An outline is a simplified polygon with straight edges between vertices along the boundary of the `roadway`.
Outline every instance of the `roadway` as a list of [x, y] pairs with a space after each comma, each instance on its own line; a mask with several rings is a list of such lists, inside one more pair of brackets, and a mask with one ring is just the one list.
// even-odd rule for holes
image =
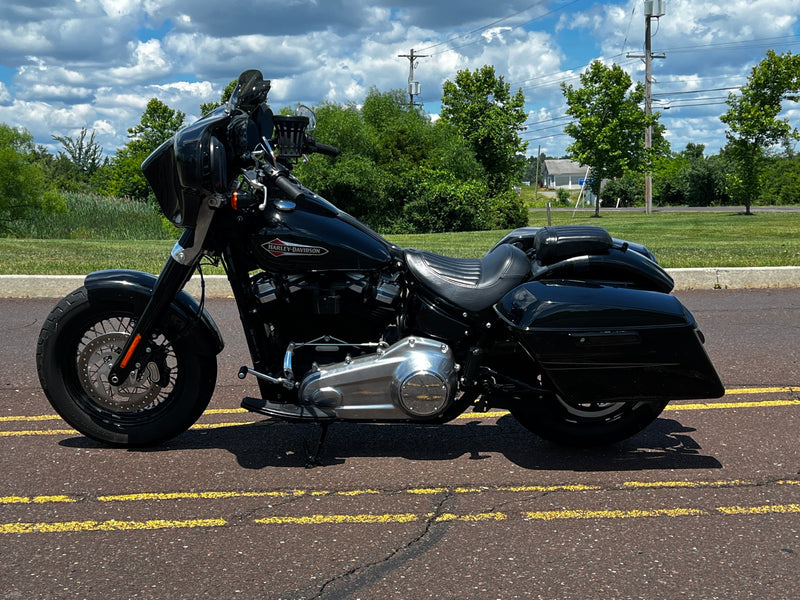
[[545, 443], [524, 430], [508, 414], [468, 415], [444, 426], [337, 424], [331, 428], [320, 468], [304, 469], [303, 440], [315, 441], [316, 428], [275, 422], [237, 409], [241, 397], [256, 393], [252, 379], [238, 381], [235, 371], [248, 360], [232, 302], [212, 297], [207, 305], [226, 337], [216, 395], [196, 427], [156, 450], [130, 451], [103, 447], [77, 434], [55, 417], [38, 386], [34, 358], [36, 337], [53, 299], [0, 299], [0, 557], [0, 598], [504, 598], [588, 599], [593, 598], [795, 598], [800, 580], [800, 349], [800, 289], [678, 291], [678, 295], [697, 317], [728, 393], [723, 399], [674, 403], [645, 433], [606, 449], [570, 450]]

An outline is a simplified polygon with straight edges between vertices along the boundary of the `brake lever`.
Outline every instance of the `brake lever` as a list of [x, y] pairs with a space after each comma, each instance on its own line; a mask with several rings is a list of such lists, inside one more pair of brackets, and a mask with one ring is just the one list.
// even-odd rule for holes
[[265, 211], [268, 203], [268, 190], [267, 186], [260, 182], [258, 178], [258, 172], [254, 170], [243, 170], [243, 175], [246, 181], [253, 187], [259, 190], [263, 191], [264, 198], [262, 203], [257, 206], [258, 210]]

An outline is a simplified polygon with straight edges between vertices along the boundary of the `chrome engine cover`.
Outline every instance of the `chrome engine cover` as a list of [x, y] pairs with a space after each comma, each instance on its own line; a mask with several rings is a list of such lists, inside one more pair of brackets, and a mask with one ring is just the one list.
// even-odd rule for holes
[[439, 414], [448, 407], [455, 394], [458, 366], [448, 345], [438, 341], [416, 337], [408, 337], [397, 342], [384, 351], [348, 361], [326, 365], [306, 377], [299, 389], [300, 405], [312, 405], [323, 410], [334, 412], [337, 418], [345, 420], [406, 420], [410, 418], [430, 418]]

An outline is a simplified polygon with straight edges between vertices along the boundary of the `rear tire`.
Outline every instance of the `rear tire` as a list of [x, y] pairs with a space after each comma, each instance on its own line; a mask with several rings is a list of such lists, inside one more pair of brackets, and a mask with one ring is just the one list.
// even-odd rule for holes
[[644, 429], [660, 415], [668, 401], [621, 402], [613, 403], [570, 403], [555, 395], [525, 402], [518, 400], [516, 405], [510, 409], [511, 414], [528, 430], [545, 439], [560, 444], [574, 446], [593, 446], [613, 444], [628, 438]]
[[37, 344], [37, 368], [42, 387], [52, 406], [67, 423], [88, 437], [113, 446], [153, 446], [172, 438], [189, 428], [205, 410], [212, 396], [216, 380], [216, 357], [199, 355], [187, 340], [191, 337], [172, 324], [154, 332], [147, 362], [120, 386], [112, 386], [107, 380], [108, 372], [129, 336], [141, 308], [134, 298], [118, 296], [111, 300], [90, 301], [86, 288], [80, 288], [59, 302], [45, 321]]

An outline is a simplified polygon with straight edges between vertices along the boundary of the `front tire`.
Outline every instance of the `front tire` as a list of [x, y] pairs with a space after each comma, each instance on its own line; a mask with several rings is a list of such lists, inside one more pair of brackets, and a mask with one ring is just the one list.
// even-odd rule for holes
[[509, 412], [527, 429], [545, 439], [559, 444], [584, 447], [613, 444], [628, 438], [644, 429], [660, 415], [668, 401], [651, 401], [604, 403], [591, 402], [583, 403], [569, 402], [556, 395], [522, 402], [519, 398]]
[[37, 368], [42, 387], [52, 406], [67, 423], [88, 437], [110, 445], [128, 447], [157, 445], [182, 433], [196, 421], [208, 405], [214, 390], [217, 369], [215, 356], [198, 355], [188, 341], [191, 337], [174, 326], [166, 325], [154, 332], [147, 360], [121, 386], [112, 386], [108, 381], [108, 373], [130, 334], [142, 305], [132, 297], [117, 296], [113, 299], [90, 300], [86, 288], [80, 288], [59, 302], [44, 323], [37, 346]]

